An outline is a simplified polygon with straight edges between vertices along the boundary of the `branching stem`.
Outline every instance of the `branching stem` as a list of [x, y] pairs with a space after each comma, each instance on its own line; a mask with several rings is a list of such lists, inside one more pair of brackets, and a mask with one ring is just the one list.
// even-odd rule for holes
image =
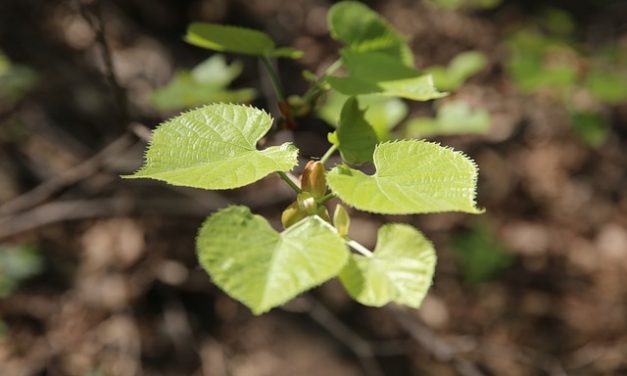
[[330, 193], [326, 195], [317, 200], [317, 202], [319, 205], [323, 205], [324, 204], [330, 200], [336, 197], [337, 197], [335, 193]]

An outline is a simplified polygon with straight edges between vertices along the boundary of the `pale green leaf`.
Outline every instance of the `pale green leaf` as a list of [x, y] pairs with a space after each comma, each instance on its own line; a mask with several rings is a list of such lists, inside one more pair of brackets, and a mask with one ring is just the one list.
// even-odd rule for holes
[[374, 130], [364, 117], [364, 111], [360, 110], [356, 99], [351, 96], [345, 103], [341, 113], [340, 124], [337, 133], [341, 155], [343, 160], [349, 164], [360, 164], [371, 161], [375, 146], [378, 141], [377, 136]]
[[359, 52], [377, 51], [401, 60], [407, 66], [413, 67], [413, 55], [404, 37], [396, 32], [385, 19], [362, 3], [354, 1], [342, 1], [332, 6], [328, 13], [327, 20], [332, 37], [344, 43], [348, 49]]
[[255, 89], [249, 89], [229, 90], [198, 82], [188, 72], [179, 72], [174, 77], [167, 85], [157, 90], [152, 94], [151, 99], [152, 104], [158, 109], [162, 111], [168, 111], [186, 108], [190, 108], [205, 104], [216, 102], [225, 102], [238, 103], [250, 102], [255, 98], [256, 94]]
[[228, 90], [226, 87], [241, 73], [243, 66], [238, 60], [228, 65], [223, 55], [215, 54], [189, 71], [178, 71], [168, 84], [154, 92], [151, 97], [152, 104], [161, 111], [168, 111], [195, 107], [206, 104], [218, 102], [224, 102], [239, 103], [252, 101], [256, 95], [255, 90], [251, 89]]
[[451, 101], [444, 104], [438, 108], [436, 118], [430, 118], [422, 117], [409, 120], [405, 126], [405, 137], [417, 138], [433, 136], [476, 133], [484, 133], [490, 127], [490, 116], [488, 112], [482, 109], [473, 109], [465, 101]]
[[230, 64], [228, 64], [224, 56], [220, 54], [215, 54], [194, 67], [191, 71], [191, 75], [194, 80], [199, 83], [219, 88], [223, 88], [227, 86], [240, 75], [243, 69], [243, 64], [239, 61], [235, 61]]
[[476, 51], [467, 51], [457, 55], [449, 64], [447, 67], [436, 66], [428, 68], [425, 72], [432, 75], [436, 86], [439, 90], [449, 91], [455, 90], [461, 86], [465, 81], [483, 69], [487, 63], [487, 59], [483, 53]]
[[150, 178], [164, 181], [171, 184], [208, 189], [227, 189], [240, 187], [254, 182], [273, 172], [291, 170], [297, 163], [297, 149], [289, 143], [260, 150], [256, 149], [256, 143], [271, 128], [272, 118], [266, 112], [252, 107], [232, 104], [213, 104], [183, 114], [160, 125], [155, 131], [146, 155], [145, 165], [135, 174], [127, 177], [132, 178]]
[[365, 305], [379, 307], [391, 302], [402, 304], [415, 308], [419, 308], [432, 282], [436, 261], [436, 255], [432, 244], [418, 231], [409, 225], [401, 224], [389, 224], [380, 228], [378, 232], [378, 240], [372, 258], [354, 254], [340, 273], [340, 280], [350, 295], [359, 302]]
[[375, 175], [367, 175], [360, 171], [343, 166], [337, 166], [327, 174], [327, 182], [330, 188], [347, 204], [364, 211], [386, 214], [408, 214], [451, 211], [459, 211], [471, 213], [480, 213], [475, 204], [475, 195], [478, 170], [474, 162], [463, 154], [430, 142], [413, 140], [394, 141], [377, 145], [373, 157], [376, 170]]
[[246, 305], [256, 314], [260, 314], [284, 303], [299, 294], [337, 275], [348, 259], [348, 251], [343, 240], [336, 233], [330, 225], [316, 216], [307, 217], [281, 233], [276, 232], [263, 217], [252, 214], [248, 208], [239, 206], [224, 209], [210, 216], [202, 226], [197, 237], [197, 245], [199, 261], [215, 283], [229, 295]]
[[188, 28], [185, 40], [189, 43], [196, 46], [213, 50], [258, 56], [271, 56], [297, 58], [302, 56], [302, 52], [289, 48], [276, 48], [274, 41], [266, 34], [259, 31], [241, 27], [208, 23], [192, 23]]

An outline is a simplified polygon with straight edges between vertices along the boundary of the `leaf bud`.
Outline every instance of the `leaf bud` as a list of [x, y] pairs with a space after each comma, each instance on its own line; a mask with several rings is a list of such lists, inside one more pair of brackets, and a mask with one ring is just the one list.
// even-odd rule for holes
[[338, 204], [335, 209], [333, 217], [333, 222], [334, 226], [337, 230], [339, 235], [342, 237], [347, 237], [350, 225], [350, 217], [347, 211], [342, 205]]
[[306, 165], [303, 174], [301, 178], [301, 187], [303, 191], [308, 192], [315, 198], [320, 198], [324, 196], [327, 190], [325, 173], [325, 169], [323, 163], [316, 161], [309, 161]]
[[299, 204], [296, 200], [286, 208], [282, 213], [281, 217], [281, 221], [284, 227], [287, 228], [298, 222], [307, 216], [307, 213], [300, 208]]

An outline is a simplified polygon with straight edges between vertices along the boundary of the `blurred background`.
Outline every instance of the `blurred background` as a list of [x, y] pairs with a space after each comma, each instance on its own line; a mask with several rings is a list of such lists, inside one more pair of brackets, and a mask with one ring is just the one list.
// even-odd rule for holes
[[[207, 214], [232, 203], [243, 203], [269, 218], [278, 229], [280, 212], [293, 200], [292, 192], [273, 176], [247, 188], [219, 193], [176, 188], [154, 181], [120, 180], [140, 166], [150, 129], [184, 109], [212, 101], [243, 101], [278, 113], [268, 78], [254, 58], [218, 55], [183, 43], [186, 26], [192, 21], [228, 23], [264, 30], [280, 44], [304, 50], [303, 59], [277, 61], [288, 93], [301, 94], [308, 88], [302, 70], [320, 73], [337, 59], [339, 44], [329, 37], [325, 18], [331, 0], [128, 0], [122, 1], [0, 0], [0, 375], [555, 375], [627, 375], [627, 48], [627, 1], [395, 0], [366, 2], [411, 40], [417, 67], [434, 75], [438, 87], [453, 94], [436, 102], [380, 101], [369, 116], [394, 135], [434, 139], [469, 154], [480, 166], [478, 205], [487, 208], [484, 215], [446, 214], [411, 216], [384, 216], [353, 212], [352, 237], [373, 247], [377, 227], [388, 221], [412, 223], [433, 240], [439, 257], [433, 286], [420, 310], [363, 307], [351, 300], [337, 282], [330, 282], [279, 309], [258, 317], [217, 289], [195, 260], [194, 233]], [[337, 115], [337, 98], [327, 97], [317, 112], [301, 119], [297, 131], [276, 131], [271, 142], [295, 141], [303, 158], [321, 155]]]

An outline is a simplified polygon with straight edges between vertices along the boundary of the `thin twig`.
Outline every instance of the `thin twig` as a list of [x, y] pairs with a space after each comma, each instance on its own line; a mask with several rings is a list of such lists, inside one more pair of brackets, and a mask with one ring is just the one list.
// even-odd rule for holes
[[371, 344], [356, 333], [349, 327], [340, 320], [330, 311], [315, 299], [311, 297], [304, 296], [299, 299], [306, 308], [305, 312], [316, 322], [340, 342], [353, 352], [361, 364], [365, 374], [369, 376], [383, 376], [384, 374], [379, 364], [376, 359], [375, 352]]
[[465, 358], [459, 355], [459, 352], [451, 346], [439, 338], [416, 318], [405, 309], [397, 306], [393, 306], [387, 308], [395, 319], [405, 330], [408, 334], [435, 358], [439, 361], [449, 363], [453, 366], [460, 375], [465, 376], [483, 376], [484, 374], [471, 362]]
[[135, 214], [150, 214], [154, 213], [171, 215], [194, 216], [200, 217], [218, 209], [217, 205], [209, 203], [201, 204], [185, 199], [160, 198], [142, 199], [124, 197], [116, 197], [103, 199], [60, 201], [42, 205], [23, 213], [13, 216], [0, 218], [0, 239], [5, 238], [52, 224], [67, 221]]
[[105, 24], [102, 14], [102, 11], [98, 0], [89, 5], [80, 0], [76, 0], [78, 5], [78, 10], [81, 15], [90, 25], [95, 32], [102, 60], [105, 66], [105, 75], [108, 82], [112, 89], [117, 106], [120, 113], [120, 119], [124, 125], [130, 122], [129, 102], [124, 89], [119, 83], [114, 65], [111, 51], [107, 42]]
[[125, 150], [134, 144], [133, 138], [129, 134], [125, 134], [115, 140], [93, 156], [77, 166], [73, 167], [54, 177], [48, 180], [26, 193], [19, 196], [12, 200], [7, 202], [0, 206], [0, 215], [4, 216], [29, 209], [42, 203], [63, 189], [95, 174], [107, 160], [118, 155]]
[[281, 178], [283, 180], [298, 194], [302, 192], [301, 188], [294, 182], [295, 177], [293, 175], [286, 173], [282, 171], [277, 171], [277, 173]]
[[338, 147], [337, 145], [333, 144], [326, 152], [319, 161], [323, 164], [325, 164], [332, 155], [337, 151]]

